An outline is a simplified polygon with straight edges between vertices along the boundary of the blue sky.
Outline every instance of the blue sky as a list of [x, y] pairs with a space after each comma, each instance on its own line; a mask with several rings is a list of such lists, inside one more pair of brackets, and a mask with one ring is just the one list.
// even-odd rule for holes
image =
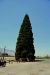
[[2, 49], [5, 45], [6, 47], [7, 48], [11, 50], [14, 50], [15, 52], [16, 43], [19, 32], [20, 27], [23, 20], [25, 14], [28, 14], [29, 15], [32, 27], [33, 34], [34, 40], [35, 51], [36, 51], [35, 55], [39, 55], [42, 56], [48, 54], [50, 55], [50, 0], [0, 0], [0, 46]]

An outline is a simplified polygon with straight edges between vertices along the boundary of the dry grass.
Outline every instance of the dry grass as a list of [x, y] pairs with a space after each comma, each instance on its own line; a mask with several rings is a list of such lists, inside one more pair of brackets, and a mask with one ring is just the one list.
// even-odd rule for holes
[[[3, 58], [7, 61], [15, 61], [15, 57], [14, 56], [12, 57], [5, 57]], [[0, 57], [0, 59], [2, 58], [4, 57]]]

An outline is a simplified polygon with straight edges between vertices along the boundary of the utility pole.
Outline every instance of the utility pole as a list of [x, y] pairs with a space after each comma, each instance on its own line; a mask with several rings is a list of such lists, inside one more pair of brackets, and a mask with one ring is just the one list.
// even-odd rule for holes
[[5, 52], [6, 48], [5, 50], [6, 46], [5, 45], [3, 55], [3, 59], [4, 61]]

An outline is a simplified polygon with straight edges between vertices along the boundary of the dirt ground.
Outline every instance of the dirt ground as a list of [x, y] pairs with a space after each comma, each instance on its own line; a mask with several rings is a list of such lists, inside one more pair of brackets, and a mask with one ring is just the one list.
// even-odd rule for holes
[[6, 67], [0, 67], [0, 75], [50, 75], [50, 59], [46, 59], [42, 61], [30, 62], [23, 62], [25, 63], [21, 62], [20, 63], [18, 62], [14, 62], [9, 64], [8, 62], [6, 65]]

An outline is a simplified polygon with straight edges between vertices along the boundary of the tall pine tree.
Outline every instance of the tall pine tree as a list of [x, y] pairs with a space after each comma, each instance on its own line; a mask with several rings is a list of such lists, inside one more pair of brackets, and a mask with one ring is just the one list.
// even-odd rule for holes
[[21, 58], [23, 62], [24, 59], [26, 59], [27, 62], [27, 58], [30, 62], [31, 61], [35, 60], [35, 55], [34, 57], [35, 52], [34, 45], [34, 40], [32, 30], [31, 24], [29, 18], [30, 17], [26, 14], [24, 18], [23, 22], [20, 29], [19, 34], [17, 41], [16, 46], [15, 59], [18, 60]]

